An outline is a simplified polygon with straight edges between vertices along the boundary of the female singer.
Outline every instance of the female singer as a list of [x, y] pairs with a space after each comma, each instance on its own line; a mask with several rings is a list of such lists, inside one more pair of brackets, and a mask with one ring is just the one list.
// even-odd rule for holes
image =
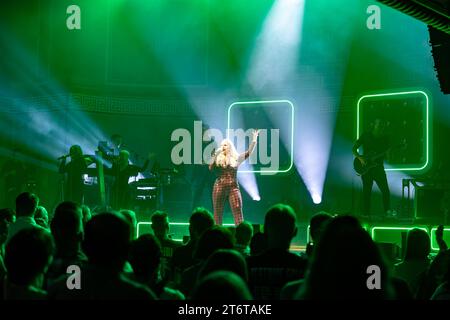
[[254, 150], [257, 140], [259, 130], [255, 130], [253, 133], [253, 137], [248, 150], [242, 154], [238, 154], [232, 142], [228, 139], [223, 140], [219, 149], [213, 156], [209, 168], [211, 170], [215, 169], [218, 176], [214, 184], [212, 197], [213, 201], [214, 218], [217, 225], [222, 225], [224, 205], [227, 198], [228, 198], [236, 226], [243, 221], [242, 204], [242, 199], [237, 179], [237, 171], [240, 164], [247, 159]]

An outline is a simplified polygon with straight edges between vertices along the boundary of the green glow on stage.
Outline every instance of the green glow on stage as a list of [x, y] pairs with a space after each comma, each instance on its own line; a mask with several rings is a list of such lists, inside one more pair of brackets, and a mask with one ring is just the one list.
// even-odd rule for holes
[[[436, 235], [437, 227], [433, 227], [430, 232], [431, 242], [431, 246], [432, 250], [439, 250], [439, 247], [436, 241], [435, 236]], [[444, 228], [444, 231], [443, 236], [444, 240], [447, 244], [450, 243], [450, 228]]]
[[376, 237], [376, 233], [382, 232], [385, 231], [389, 231], [393, 233], [397, 232], [401, 235], [402, 230], [403, 231], [408, 231], [415, 228], [423, 230], [429, 234], [429, 232], [428, 228], [421, 226], [398, 227], [394, 226], [390, 227], [380, 226], [375, 226], [371, 228], [371, 236], [374, 241], [377, 241]]

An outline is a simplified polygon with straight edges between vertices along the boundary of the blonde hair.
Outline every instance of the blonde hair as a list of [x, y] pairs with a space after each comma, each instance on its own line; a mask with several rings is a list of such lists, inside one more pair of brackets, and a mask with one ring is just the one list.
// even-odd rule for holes
[[236, 150], [231, 140], [229, 139], [225, 139], [221, 142], [221, 146], [225, 145], [223, 144], [228, 144], [229, 148], [228, 155], [226, 156], [223, 151], [220, 151], [216, 158], [215, 162], [217, 166], [222, 167], [228, 167], [226, 166], [237, 167], [238, 165], [238, 161], [239, 155]]

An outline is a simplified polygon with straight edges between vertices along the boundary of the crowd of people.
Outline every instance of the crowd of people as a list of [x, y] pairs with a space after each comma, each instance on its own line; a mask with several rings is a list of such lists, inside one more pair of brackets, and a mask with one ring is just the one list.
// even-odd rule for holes
[[305, 252], [297, 253], [290, 250], [292, 241], [297, 233], [296, 212], [287, 204], [276, 204], [266, 211], [262, 231], [256, 230], [247, 220], [232, 228], [215, 225], [213, 214], [203, 207], [194, 208], [189, 220], [189, 239], [185, 244], [170, 238], [169, 213], [156, 210], [151, 217], [152, 234], [137, 235], [135, 213], [131, 210], [91, 213], [88, 207], [72, 202], [61, 202], [50, 215], [40, 204], [38, 196], [25, 191], [16, 198], [15, 208], [0, 209], [0, 296], [2, 300], [138, 299], [143, 300], [316, 300], [320, 299], [437, 300], [450, 300], [450, 253], [443, 239], [443, 227], [439, 226], [436, 237], [440, 250], [434, 258], [430, 255], [430, 236], [422, 229], [413, 229], [408, 232], [404, 257], [396, 264], [391, 263], [355, 217], [348, 215], [337, 216], [324, 212], [317, 213], [310, 220], [310, 239]]

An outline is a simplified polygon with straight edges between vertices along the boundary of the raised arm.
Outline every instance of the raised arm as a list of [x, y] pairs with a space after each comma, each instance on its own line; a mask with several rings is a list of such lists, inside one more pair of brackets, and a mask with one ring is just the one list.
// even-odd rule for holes
[[255, 148], [257, 142], [257, 138], [259, 133], [259, 130], [254, 130], [252, 140], [249, 146], [248, 150], [243, 153], [239, 155], [238, 162], [239, 164], [246, 160], [253, 152]]
[[448, 247], [446, 243], [443, 238], [444, 227], [443, 225], [439, 225], [435, 233], [436, 241], [441, 252], [447, 251]]

